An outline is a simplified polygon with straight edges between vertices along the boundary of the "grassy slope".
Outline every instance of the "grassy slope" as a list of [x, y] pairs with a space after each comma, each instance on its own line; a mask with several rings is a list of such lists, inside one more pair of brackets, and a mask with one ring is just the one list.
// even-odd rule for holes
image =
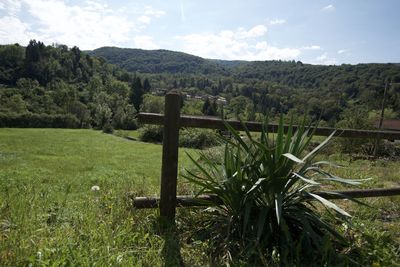
[[[148, 218], [156, 215], [155, 211], [138, 211], [133, 213], [127, 210], [125, 192], [132, 191], [139, 195], [152, 195], [158, 193], [161, 158], [161, 146], [131, 141], [89, 130], [30, 129], [0, 129], [0, 262], [2, 266], [17, 266], [37, 263], [40, 257], [43, 263], [89, 265], [96, 263], [102, 266], [118, 263], [161, 265], [159, 254], [163, 241], [156, 235], [148, 236], [152, 225], [146, 224]], [[92, 185], [98, 185], [101, 191], [95, 192], [91, 191]], [[188, 163], [181, 150], [181, 163]]]
[[[164, 239], [159, 236], [154, 224], [157, 211], [131, 211], [125, 197], [125, 192], [132, 191], [138, 195], [152, 195], [158, 193], [161, 156], [161, 146], [131, 141], [89, 130], [32, 129], [0, 129], [0, 266], [45, 265], [116, 265], [160, 266], [162, 262]], [[369, 200], [375, 209], [361, 208], [342, 203], [356, 215], [355, 223], [357, 228], [365, 233], [355, 246], [367, 248], [370, 258], [384, 266], [391, 266], [396, 260], [394, 246], [387, 243], [400, 241], [400, 215], [399, 197], [395, 198], [378, 198]], [[345, 177], [362, 178], [371, 177], [376, 178], [366, 187], [399, 186], [398, 175], [400, 168], [398, 162], [376, 161], [373, 167], [369, 161], [356, 161], [347, 168], [338, 170], [337, 174]], [[181, 252], [185, 262], [189, 266], [197, 265], [201, 266], [208, 262], [203, 244], [197, 242], [182, 244]], [[186, 216], [188, 211], [179, 211], [180, 220], [188, 220], [196, 226], [196, 217]], [[180, 166], [190, 166], [181, 149]], [[187, 192], [188, 188], [180, 183], [181, 194]], [[90, 190], [93, 185], [98, 185], [101, 191], [95, 192]], [[334, 155], [329, 158], [334, 161], [342, 161], [340, 157]]]

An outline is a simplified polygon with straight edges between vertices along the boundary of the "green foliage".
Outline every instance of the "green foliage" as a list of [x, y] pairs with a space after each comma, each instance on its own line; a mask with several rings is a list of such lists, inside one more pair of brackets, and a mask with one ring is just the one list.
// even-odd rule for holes
[[218, 136], [217, 135], [214, 131], [210, 130], [199, 129], [191, 128], [180, 129], [179, 144], [179, 146], [193, 148], [202, 149], [215, 146], [219, 144]]
[[164, 108], [165, 98], [161, 96], [156, 96], [148, 94], [145, 94], [143, 97], [143, 103], [141, 109], [142, 112], [157, 113], [162, 113], [164, 112]]
[[79, 128], [80, 126], [79, 120], [74, 116], [70, 114], [51, 114], [53, 115], [46, 114], [24, 113], [0, 113], [0, 127], [7, 127], [30, 128]]
[[104, 133], [111, 134], [115, 131], [114, 130], [110, 122], [108, 122], [105, 124], [104, 125], [102, 129], [103, 134]]
[[[99, 131], [87, 130], [52, 129], [4, 129], [0, 130], [1, 149], [0, 163], [0, 263], [1, 267], [30, 266], [160, 266], [164, 263], [161, 253], [165, 242], [154, 230], [153, 226], [157, 215], [154, 210], [132, 210], [130, 202], [126, 197], [126, 192], [133, 192], [136, 196], [153, 195], [159, 192], [159, 181], [161, 166], [161, 146], [147, 143], [129, 141], [110, 135], [103, 134]], [[181, 151], [180, 164], [189, 164], [185, 154]], [[190, 247], [183, 250], [186, 255], [194, 253]], [[98, 186], [99, 190], [92, 191], [92, 186]]]
[[[209, 130], [188, 128], [180, 129], [179, 140], [179, 146], [182, 147], [194, 148], [201, 149], [210, 147], [215, 146], [219, 144], [218, 137], [213, 130]], [[162, 143], [163, 139], [163, 127], [159, 126], [146, 125], [140, 129], [139, 139], [144, 142]]]
[[[130, 89], [128, 84], [132, 81], [134, 76], [114, 66], [106, 64], [103, 60], [86, 55], [76, 47], [69, 49], [64, 45], [46, 46], [41, 42], [31, 40], [26, 48], [15, 45], [0, 46], [0, 83], [4, 83], [0, 90], [0, 112], [4, 113], [17, 114], [33, 113], [44, 118], [41, 114], [47, 114], [49, 119], [53, 115], [66, 114], [76, 117], [79, 121], [78, 127], [86, 128], [93, 127], [102, 128], [106, 122], [110, 122], [113, 127], [124, 129], [133, 129], [137, 127], [134, 118], [136, 110], [128, 103]], [[53, 121], [49, 121], [46, 125], [52, 125]], [[148, 81], [146, 87], [150, 86]]]
[[205, 115], [212, 116], [216, 116], [218, 113], [218, 108], [215, 100], [214, 100], [211, 102], [208, 97], [207, 97], [205, 101], [204, 102], [202, 109], [202, 113]]
[[[321, 119], [327, 122], [330, 127], [340, 120], [341, 112], [355, 101], [371, 110], [380, 108], [385, 80], [390, 77], [393, 82], [400, 81], [398, 74], [400, 70], [400, 64], [367, 64], [332, 66], [313, 65], [292, 61], [260, 61], [256, 62], [213, 60], [197, 58], [183, 53], [162, 50], [150, 51], [104, 47], [91, 52], [92, 54], [102, 56], [110, 62], [128, 70], [147, 74], [152, 90], [179, 88], [189, 95], [217, 95], [225, 97], [228, 101], [241, 95], [246, 98], [254, 105], [254, 111], [243, 106], [235, 109], [228, 109], [230, 118], [252, 118], [254, 113], [267, 114], [272, 116], [293, 111], [299, 116], [307, 115], [314, 121]], [[393, 85], [388, 89], [387, 106], [397, 111], [400, 106], [399, 96], [400, 86]]]
[[163, 139], [163, 128], [160, 126], [145, 125], [144, 127], [140, 128], [140, 130], [139, 139], [144, 142], [150, 142], [161, 143]]
[[[132, 210], [130, 199], [126, 199], [126, 193], [131, 192], [135, 196], [151, 196], [159, 194], [159, 181], [161, 166], [161, 145], [130, 141], [93, 130], [46, 129], [9, 129], [1, 128], [0, 134], [0, 266], [116, 266], [165, 266], [166, 261], [177, 254], [167, 255], [172, 246], [176, 246], [181, 255], [175, 262], [183, 262], [187, 266], [217, 266], [216, 258], [208, 253], [208, 240], [199, 240], [197, 236], [206, 232], [192, 233], [209, 215], [189, 209], [177, 209], [177, 235], [167, 236], [160, 235], [157, 225], [158, 210]], [[399, 247], [400, 237], [400, 197], [386, 197], [366, 200], [374, 209], [347, 206], [354, 216], [353, 227], [339, 226], [345, 236], [351, 238], [353, 251], [343, 251], [359, 257], [361, 266], [397, 266], [400, 261]], [[397, 185], [400, 166], [397, 161], [378, 160], [374, 161], [360, 160], [349, 162], [344, 158], [340, 163], [350, 166], [337, 169], [342, 176], [361, 177], [375, 177], [373, 187], [388, 187]], [[191, 169], [191, 164], [184, 151], [196, 155], [195, 151], [180, 148], [179, 165]], [[192, 190], [182, 179], [178, 179], [178, 194], [186, 194]], [[217, 160], [223, 158], [224, 153], [214, 147], [209, 153]], [[241, 266], [249, 266], [252, 262], [242, 261]], [[96, 191], [90, 190], [95, 184], [100, 188]], [[342, 155], [331, 155], [338, 161]], [[345, 200], [344, 205], [350, 204]]]
[[224, 68], [215, 63], [205, 59], [195, 56], [183, 53], [164, 50], [151, 50], [151, 51], [139, 49], [132, 49], [112, 47], [101, 47], [103, 48], [96, 49], [90, 52], [91, 55], [102, 57], [109, 61], [110, 63], [115, 64], [131, 72], [152, 73], [191, 73], [212, 74], [216, 73], [223, 74], [227, 73]]
[[[342, 114], [341, 120], [337, 124], [337, 128], [360, 129], [371, 129], [374, 123], [369, 119], [367, 107], [363, 106], [358, 106], [354, 105], [344, 110]], [[346, 138], [342, 138], [337, 141], [342, 152], [347, 153], [355, 153], [372, 154], [374, 149], [374, 140], [365, 139]]]
[[137, 111], [139, 111], [143, 101], [143, 93], [144, 95], [143, 86], [141, 80], [139, 77], [135, 77], [132, 84], [131, 88], [130, 99], [130, 103], [134, 106]]
[[[84, 53], [76, 47], [70, 48], [64, 45], [47, 46], [33, 39], [26, 48], [16, 45], [0, 46], [0, 83], [5, 85], [7, 90], [16, 86], [21, 90], [13, 93], [20, 94], [29, 112], [53, 114], [62, 113], [70, 113], [76, 116], [81, 122], [82, 127], [97, 127], [94, 122], [97, 103], [93, 103], [97, 95], [103, 92], [109, 96], [116, 94], [123, 98], [123, 112], [112, 107], [112, 103], [107, 103], [113, 114], [117, 113], [113, 127], [126, 127], [121, 125], [123, 113], [127, 114], [127, 105], [133, 105], [138, 112], [141, 108], [143, 94], [155, 94], [160, 96], [171, 89], [179, 89], [183, 95], [192, 97], [183, 108], [185, 114], [217, 114], [216, 109], [222, 111], [220, 102], [210, 104], [214, 110], [208, 108], [202, 113], [202, 104], [195, 103], [199, 98], [213, 95], [226, 98], [223, 102], [226, 118], [258, 119], [263, 115], [269, 114], [271, 118], [282, 113], [290, 113], [300, 117], [307, 115], [313, 122], [322, 119], [329, 126], [334, 126], [341, 119], [343, 110], [355, 103], [367, 107], [368, 111], [380, 109], [385, 79], [389, 78], [394, 83], [398, 82], [400, 66], [396, 64], [369, 64], [330, 66], [323, 66], [304, 64], [300, 62], [274, 61], [255, 62], [208, 60], [182, 53], [163, 50], [150, 51], [135, 49], [125, 49], [106, 47]], [[399, 99], [400, 86], [394, 84], [388, 89], [387, 100], [387, 108], [399, 111], [400, 103]], [[18, 112], [24, 106], [4, 99], [3, 88], [0, 88], [1, 102], [10, 102], [10, 105], [0, 104], [7, 107], [6, 112]], [[78, 101], [85, 105], [86, 112], [73, 113]], [[106, 60], [121, 67], [106, 64]], [[139, 75], [126, 71], [138, 71]], [[101, 56], [97, 58], [89, 55]]]
[[[233, 140], [226, 140], [224, 156], [219, 162], [202, 154], [200, 162], [189, 156], [197, 168], [197, 172], [189, 170], [184, 177], [199, 187], [198, 194], [215, 194], [223, 203], [213, 208], [208, 208], [202, 226], [198, 231], [206, 233], [214, 250], [212, 257], [217, 257], [221, 260], [238, 262], [242, 260], [250, 264], [297, 266], [349, 264], [348, 260], [335, 251], [347, 246], [346, 240], [333, 224], [351, 215], [332, 202], [313, 193], [327, 184], [334, 183], [354, 185], [360, 184], [361, 180], [343, 179], [330, 174], [323, 170], [323, 166], [330, 163], [324, 161], [312, 162], [316, 155], [327, 143], [330, 137], [324, 141], [310, 152], [305, 153], [312, 136], [309, 130], [302, 126], [294, 133], [291, 125], [284, 136], [283, 119], [281, 118], [277, 134], [272, 142], [269, 138], [266, 127], [258, 141], [246, 130], [246, 141], [232, 128], [226, 124], [233, 136]], [[330, 218], [323, 218], [316, 202], [332, 212]]]

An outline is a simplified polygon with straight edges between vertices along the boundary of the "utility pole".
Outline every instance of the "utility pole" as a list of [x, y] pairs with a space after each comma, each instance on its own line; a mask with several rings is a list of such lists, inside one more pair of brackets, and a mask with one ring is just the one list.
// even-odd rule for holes
[[382, 101], [381, 111], [379, 123], [378, 129], [380, 130], [382, 127], [384, 116], [385, 106], [387, 91], [388, 87], [388, 83], [389, 85], [390, 83], [389, 84], [387, 79], [385, 83], [384, 93]]
[[[385, 107], [386, 102], [386, 98], [388, 86], [392, 85], [390, 84], [392, 83], [388, 82], [388, 78], [387, 78], [385, 83], [383, 99], [382, 100], [381, 112], [380, 117], [378, 128], [378, 131], [381, 130], [383, 123]], [[376, 157], [378, 151], [379, 143], [379, 136], [375, 141], [374, 150], [373, 155], [374, 153], [374, 157]]]

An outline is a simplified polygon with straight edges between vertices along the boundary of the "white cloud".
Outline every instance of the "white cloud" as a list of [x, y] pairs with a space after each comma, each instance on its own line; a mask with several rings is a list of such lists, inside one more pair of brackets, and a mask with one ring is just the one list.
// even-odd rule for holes
[[161, 10], [155, 10], [150, 6], [146, 6], [145, 9], [144, 14], [149, 16], [153, 16], [157, 18], [162, 16], [166, 14], [166, 12]]
[[36, 38], [37, 36], [29, 30], [29, 25], [21, 21], [17, 18], [12, 16], [7, 16], [0, 18], [0, 42], [4, 44], [16, 43], [20, 43], [21, 45], [25, 45], [32, 39]]
[[37, 31], [40, 36], [40, 40], [50, 43], [56, 42], [69, 45], [69, 46], [78, 45], [82, 49], [91, 49], [107, 45], [114, 45], [129, 40], [129, 33], [138, 26], [132, 23], [124, 16], [114, 13], [105, 5], [98, 4], [92, 1], [86, 2], [84, 6], [68, 5], [63, 1], [33, 0], [25, 0], [25, 3], [31, 16], [35, 18], [37, 23]]
[[[4, 10], [9, 15], [1, 18], [0, 31], [0, 42], [5, 43], [20, 42], [25, 45], [29, 39], [34, 38], [49, 44], [54, 43], [61, 43], [70, 46], [76, 45], [83, 49], [92, 49], [103, 46], [122, 46], [126, 44], [134, 42], [134, 36], [143, 31], [153, 20], [166, 14], [164, 11], [155, 9], [150, 6], [142, 7], [130, 11], [129, 13], [122, 9], [112, 9], [107, 4], [94, 0], [90, 0], [77, 4], [72, 4], [66, 0], [22, 0], [18, 1], [8, 0], [1, 0], [0, 5], [0, 10]], [[18, 18], [15, 14], [21, 11], [21, 5], [28, 16]], [[35, 34], [31, 33], [34, 29]]]
[[317, 61], [323, 61], [327, 59], [327, 53], [325, 53], [321, 55], [316, 58]]
[[148, 49], [159, 49], [159, 46], [156, 44], [151, 36], [143, 35], [139, 36], [134, 37], [134, 39], [135, 47], [139, 48]]
[[315, 60], [311, 63], [314, 64], [330, 65], [334, 65], [338, 63], [337, 62], [336, 58], [329, 57], [327, 53], [324, 53], [319, 56], [315, 58]]
[[337, 9], [331, 4], [330, 4], [326, 6], [321, 9], [322, 11], [329, 12], [335, 11]]
[[322, 50], [322, 48], [320, 46], [316, 45], [310, 45], [312, 46], [307, 46], [301, 48], [304, 50]]
[[5, 10], [8, 15], [15, 16], [21, 9], [21, 1], [19, 0], [2, 0], [0, 3], [0, 10]]
[[148, 16], [140, 16], [137, 20], [142, 23], [145, 24], [150, 24], [151, 22], [151, 18]]
[[281, 19], [275, 18], [277, 19], [271, 20], [270, 19], [269, 24], [272, 25], [278, 25], [286, 23], [286, 20], [282, 19]]
[[300, 49], [292, 48], [280, 48], [270, 45], [265, 41], [257, 41], [256, 39], [265, 35], [267, 28], [263, 25], [258, 25], [247, 31], [243, 28], [240, 28], [235, 31], [225, 30], [218, 33], [198, 33], [175, 37], [182, 43], [182, 50], [188, 53], [193, 54], [207, 58], [213, 58], [235, 60], [252, 60], [289, 59], [293, 59], [299, 56], [301, 53]]
[[103, 11], [108, 9], [108, 5], [103, 3], [98, 2], [90, 0], [89, 1], [85, 1], [85, 8], [86, 10], [97, 11]]
[[342, 50], [338, 50], [337, 53], [338, 54], [342, 54], [348, 51], [345, 49], [340, 49]]
[[250, 38], [254, 38], [262, 36], [267, 32], [267, 27], [263, 25], [256, 25], [248, 31], [247, 31], [243, 28], [242, 27], [238, 29], [239, 30], [235, 33], [239, 36], [237, 37], [243, 39]]

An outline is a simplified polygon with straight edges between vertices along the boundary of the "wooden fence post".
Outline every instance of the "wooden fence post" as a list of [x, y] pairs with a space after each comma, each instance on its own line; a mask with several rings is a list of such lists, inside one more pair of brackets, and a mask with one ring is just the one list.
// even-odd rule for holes
[[165, 100], [165, 115], [164, 120], [163, 143], [161, 179], [161, 183], [160, 202], [159, 206], [160, 210], [160, 216], [173, 223], [175, 219], [177, 181], [178, 161], [178, 144], [179, 138], [180, 116], [180, 94], [176, 91], [172, 91], [167, 94]]

